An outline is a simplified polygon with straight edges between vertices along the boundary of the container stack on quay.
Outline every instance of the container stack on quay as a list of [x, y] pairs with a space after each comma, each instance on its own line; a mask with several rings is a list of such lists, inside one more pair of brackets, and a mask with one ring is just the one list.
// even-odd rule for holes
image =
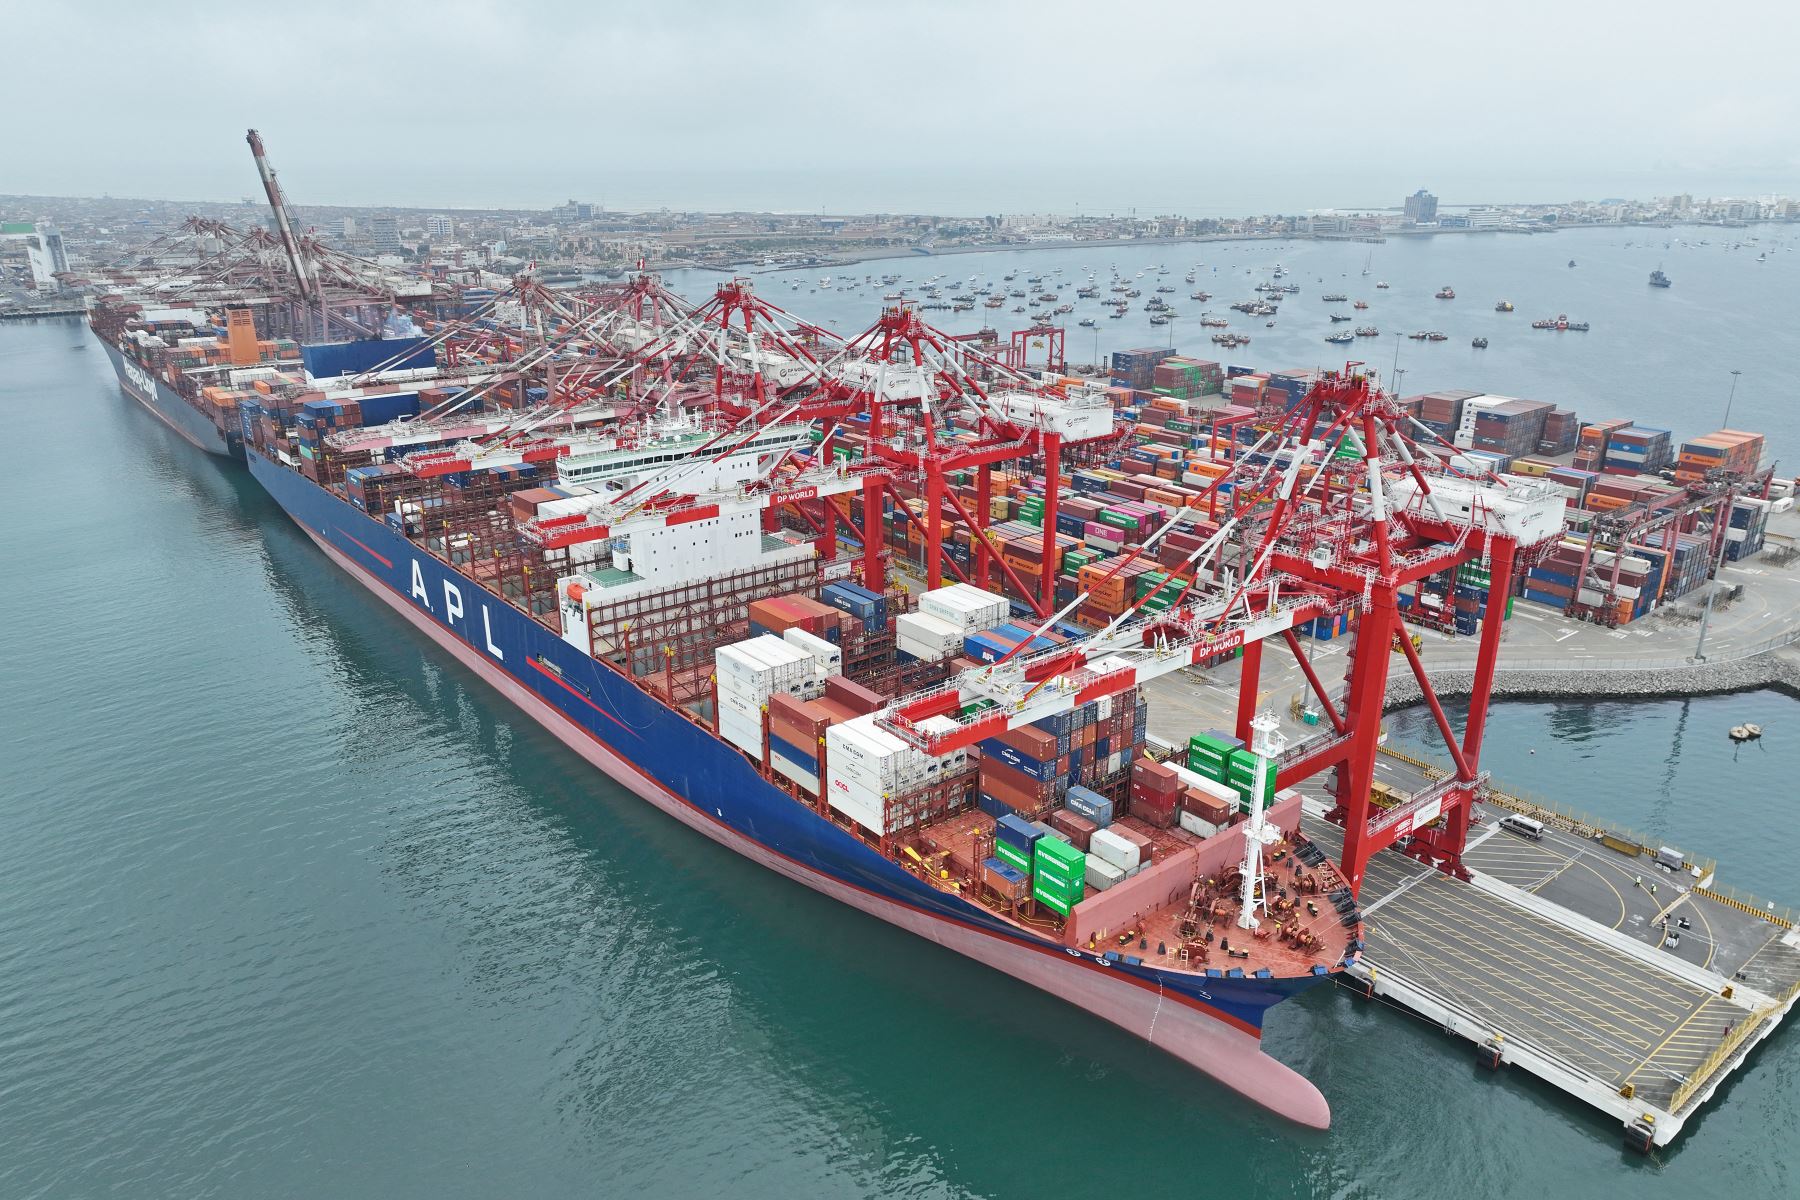
[[1764, 446], [1764, 435], [1726, 429], [1708, 434], [1681, 444], [1675, 467], [1676, 480], [1685, 483], [1702, 481], [1709, 472], [1719, 470], [1741, 475], [1755, 471], [1761, 459]]
[[[1272, 420], [1296, 404], [1318, 377], [1314, 370], [1262, 371], [1187, 358], [1164, 347], [1116, 352], [1108, 396], [1133, 435], [1111, 464], [1067, 472], [1058, 500], [1055, 529], [1044, 531], [1045, 479], [1026, 473], [993, 472], [986, 536], [993, 555], [1034, 586], [1048, 554], [1059, 607], [1086, 593], [1067, 630], [1047, 632], [1032, 649], [1042, 649], [1061, 636], [1101, 628], [1128, 610], [1161, 611], [1173, 603], [1192, 578], [1185, 558], [1218, 528], [1215, 518], [1230, 495], [1216, 486]], [[1744, 475], [1755, 471], [1763, 449], [1761, 436], [1726, 430], [1683, 443], [1679, 460], [1670, 433], [1618, 420], [1587, 422], [1549, 402], [1448, 388], [1404, 398], [1399, 406], [1444, 440], [1443, 454], [1457, 470], [1526, 476], [1557, 488], [1573, 508], [1593, 513], [1669, 503], [1682, 486], [1702, 480], [1708, 470]], [[1607, 575], [1602, 588], [1576, 579], [1567, 561], [1541, 563], [1539, 575], [1523, 579], [1515, 595], [1588, 619], [1631, 620], [1698, 585], [1692, 570], [1691, 520], [1653, 548], [1627, 547], [1627, 559], [1652, 563], [1640, 584]], [[1474, 633], [1485, 616], [1485, 579], [1458, 577], [1422, 581], [1403, 602], [1410, 620]], [[960, 656], [989, 663], [1009, 653], [1029, 630], [1026, 597], [995, 567], [989, 583], [1022, 624], [965, 631]], [[889, 544], [904, 558], [922, 566], [927, 520], [922, 499], [905, 495], [898, 505], [890, 498]], [[952, 658], [946, 614], [922, 612], [909, 626], [902, 652], [928, 662]], [[946, 557], [967, 570], [976, 564], [974, 536], [947, 512], [938, 514]], [[1762, 524], [1746, 505], [1734, 512], [1727, 559], [1752, 553], [1762, 545]], [[1356, 617], [1352, 612], [1304, 623], [1298, 632], [1324, 641], [1345, 634]], [[1180, 521], [1150, 552], [1121, 567], [1118, 562], [1173, 516]], [[972, 473], [950, 478], [949, 488], [971, 510], [978, 500]], [[1656, 476], [1673, 464], [1676, 483]], [[1584, 541], [1578, 520], [1569, 538]]]
[[1172, 348], [1150, 347], [1117, 351], [1113, 352], [1111, 359], [1111, 385], [1116, 388], [1147, 391], [1154, 386], [1156, 366], [1176, 354]]
[[1584, 423], [1579, 432], [1573, 466], [1578, 469], [1598, 473], [1604, 470], [1609, 441], [1613, 432], [1630, 427], [1631, 422], [1627, 420], [1614, 419]]
[[1674, 462], [1671, 446], [1671, 433], [1667, 430], [1629, 425], [1609, 431], [1606, 443], [1603, 472], [1609, 474], [1654, 474]]
[[1407, 398], [1402, 405], [1418, 402], [1417, 419], [1447, 443], [1453, 442], [1461, 426], [1465, 401], [1478, 397], [1482, 393], [1460, 390], [1444, 390]]
[[1559, 456], [1572, 453], [1576, 449], [1580, 430], [1580, 422], [1576, 414], [1571, 410], [1554, 407], [1546, 416], [1540, 440], [1536, 448], [1539, 455]]
[[[1220, 363], [1171, 354], [1155, 365], [1149, 390], [1162, 397], [1185, 400], [1193, 400], [1222, 393], [1225, 373]], [[1115, 382], [1117, 377], [1115, 360]]]
[[1536, 452], [1553, 406], [1543, 402], [1491, 395], [1484, 395], [1466, 399], [1453, 443], [1460, 450], [1485, 452], [1501, 464], [1495, 470], [1508, 470], [1514, 458]]
[[1726, 534], [1725, 558], [1729, 561], [1739, 561], [1758, 553], [1763, 547], [1767, 520], [1773, 506], [1770, 501], [1757, 498], [1741, 498], [1734, 504]]

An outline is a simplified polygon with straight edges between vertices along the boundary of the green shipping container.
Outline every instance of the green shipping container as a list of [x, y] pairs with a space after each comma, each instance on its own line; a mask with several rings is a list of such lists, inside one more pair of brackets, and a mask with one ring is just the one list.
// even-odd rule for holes
[[[1252, 805], [1255, 765], [1258, 756], [1249, 751], [1241, 750], [1233, 754], [1228, 764], [1226, 782], [1238, 792], [1240, 797], [1240, 811], [1249, 812]], [[1265, 808], [1272, 806], [1276, 785], [1276, 772], [1271, 764], [1264, 777], [1263, 800]]]
[[1186, 765], [1187, 769], [1216, 782], [1226, 782], [1226, 768], [1223, 762], [1207, 758], [1205, 755], [1190, 750]]
[[[1190, 736], [1188, 747], [1189, 769], [1202, 770], [1210, 778], [1223, 779], [1228, 761], [1237, 748], [1223, 740], [1204, 733]], [[1205, 765], [1205, 769], [1192, 765], [1197, 761]]]
[[1249, 750], [1239, 749], [1232, 752], [1227, 760], [1228, 778], [1234, 782], [1241, 781], [1247, 784], [1254, 780], [1255, 772], [1260, 756]]
[[1085, 854], [1068, 843], [1055, 838], [1045, 837], [1038, 840], [1035, 845], [1035, 859], [1041, 862], [1047, 861], [1052, 869], [1058, 869], [1075, 879], [1085, 879]]
[[995, 848], [995, 853], [998, 858], [1019, 870], [1028, 874], [1032, 873], [1032, 862], [1023, 852], [1003, 841], [996, 841]]
[[1071, 909], [1083, 901], [1079, 896], [1058, 896], [1053, 892], [1044, 891], [1036, 882], [1031, 887], [1031, 898], [1053, 912], [1068, 917]]

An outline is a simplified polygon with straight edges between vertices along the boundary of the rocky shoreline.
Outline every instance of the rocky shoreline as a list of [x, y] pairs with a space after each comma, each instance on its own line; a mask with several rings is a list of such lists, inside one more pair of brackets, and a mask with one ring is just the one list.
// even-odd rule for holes
[[[1772, 688], [1800, 697], [1800, 659], [1774, 650], [1757, 656], [1731, 661], [1637, 670], [1578, 671], [1508, 670], [1502, 665], [1496, 674], [1492, 692], [1496, 697], [1557, 700], [1564, 699], [1650, 698], [1727, 693]], [[1409, 677], [1391, 679], [1387, 694], [1386, 711], [1408, 707], [1423, 700], [1416, 681]], [[1473, 689], [1473, 672], [1431, 672], [1432, 684], [1441, 696], [1463, 696]]]

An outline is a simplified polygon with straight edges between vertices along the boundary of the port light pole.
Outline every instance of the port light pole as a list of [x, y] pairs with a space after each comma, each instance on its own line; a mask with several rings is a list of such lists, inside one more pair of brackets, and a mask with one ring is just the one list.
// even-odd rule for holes
[[[1726, 537], [1721, 537], [1718, 558], [1713, 562], [1707, 583], [1708, 587], [1706, 599], [1702, 612], [1694, 658], [1695, 662], [1705, 662], [1704, 647], [1717, 590], [1717, 577], [1723, 563], [1728, 543]], [[1732, 380], [1723, 422], [1724, 428], [1729, 428], [1730, 413], [1738, 380], [1742, 373], [1740, 369], [1731, 369]], [[1723, 520], [1729, 527], [1730, 517], [1730, 505], [1723, 506], [1723, 512], [1715, 516], [1715, 521]]]

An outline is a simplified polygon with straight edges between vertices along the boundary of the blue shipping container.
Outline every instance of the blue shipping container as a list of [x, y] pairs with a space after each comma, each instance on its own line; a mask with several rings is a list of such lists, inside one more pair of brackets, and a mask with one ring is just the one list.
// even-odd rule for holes
[[817, 752], [810, 753], [770, 733], [769, 738], [770, 753], [780, 756], [816, 775], [818, 767]]
[[361, 397], [362, 418], [364, 426], [385, 424], [398, 418], [418, 416], [420, 409], [417, 393], [388, 393]]
[[984, 868], [1002, 877], [1009, 883], [1015, 886], [1021, 885], [1027, 882], [1028, 878], [1023, 872], [995, 857], [990, 857], [984, 861]]
[[1110, 825], [1114, 818], [1113, 802], [1083, 786], [1072, 786], [1067, 792], [1064, 802], [1067, 809], [1102, 828]]
[[996, 825], [997, 838], [1022, 851], [1028, 856], [1033, 852], [1036, 842], [1042, 834], [1031, 823], [1010, 810], [1006, 814], [998, 818]]
[[359, 374], [381, 365], [391, 370], [409, 370], [436, 367], [436, 352], [427, 337], [408, 338], [366, 339], [346, 342], [303, 344], [300, 349], [304, 369], [315, 378], [333, 378], [346, 374]]
[[1056, 761], [1042, 762], [997, 739], [990, 738], [982, 741], [980, 745], [984, 758], [1004, 764], [1041, 782], [1053, 780], [1058, 773]]

